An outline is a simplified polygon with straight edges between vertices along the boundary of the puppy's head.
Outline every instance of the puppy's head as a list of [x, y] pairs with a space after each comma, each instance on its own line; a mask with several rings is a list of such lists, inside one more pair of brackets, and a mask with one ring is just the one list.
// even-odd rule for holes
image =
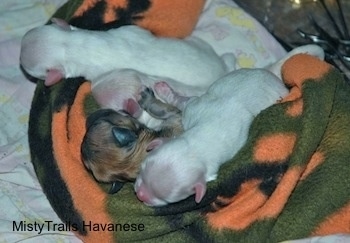
[[21, 68], [28, 74], [33, 77], [41, 79], [50, 85], [64, 77], [66, 71], [64, 66], [65, 62], [65, 52], [67, 40], [67, 33], [71, 30], [67, 30], [55, 24], [51, 24], [38, 27], [30, 30], [24, 35], [21, 42], [20, 61]]
[[185, 147], [180, 147], [178, 141], [170, 140], [157, 149], [153, 150], [146, 158], [142, 164], [141, 169], [134, 186], [135, 191], [139, 200], [150, 206], [162, 206], [171, 203], [177, 202], [195, 194], [195, 200], [198, 204], [202, 199], [206, 191], [206, 184], [205, 177], [206, 169], [201, 162], [196, 160], [185, 148], [186, 144], [183, 144]]
[[101, 109], [91, 114], [87, 120], [87, 130], [83, 140], [81, 149], [83, 161], [85, 165], [92, 173], [96, 180], [103, 182], [126, 181], [134, 181], [140, 169], [140, 165], [142, 161], [146, 156], [152, 142], [156, 135], [153, 131], [148, 129], [140, 123], [134, 118], [126, 114], [123, 114], [110, 109]]

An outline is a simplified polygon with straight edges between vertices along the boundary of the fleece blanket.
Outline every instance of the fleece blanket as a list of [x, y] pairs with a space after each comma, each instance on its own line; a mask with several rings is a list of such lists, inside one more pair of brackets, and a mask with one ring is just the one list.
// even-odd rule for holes
[[284, 240], [339, 233], [350, 233], [350, 169], [349, 165], [350, 151], [350, 88], [339, 71], [328, 64], [305, 54], [298, 54], [287, 60], [282, 69], [283, 80], [290, 88], [290, 94], [279, 103], [265, 110], [258, 115], [252, 124], [247, 143], [234, 158], [223, 165], [219, 170], [218, 179], [208, 184], [208, 191], [200, 204], [196, 204], [192, 197], [178, 203], [158, 208], [147, 207], [137, 200], [131, 183], [125, 185], [118, 193], [111, 195], [107, 193], [109, 185], [98, 184], [85, 169], [80, 157], [80, 145], [84, 136], [86, 116], [99, 107], [91, 96], [90, 83], [82, 79], [68, 79], [50, 88], [45, 87], [42, 81], [38, 82], [30, 113], [29, 138], [32, 160], [39, 180], [52, 206], [60, 217], [66, 224], [64, 230], [72, 230], [85, 242], [141, 241], [150, 242], [242, 242], [278, 242]]
[[[271, 242], [340, 233], [350, 233], [350, 169], [349, 165], [350, 151], [350, 88], [339, 71], [328, 64], [313, 57], [300, 54], [289, 59], [282, 68], [283, 80], [290, 89], [290, 94], [279, 103], [261, 112], [253, 122], [246, 145], [229, 161], [220, 168], [217, 180], [209, 183], [207, 192], [200, 204], [196, 204], [192, 197], [178, 203], [158, 208], [147, 207], [137, 200], [131, 183], [126, 184], [118, 193], [111, 195], [107, 193], [110, 185], [97, 183], [84, 167], [80, 155], [80, 147], [85, 131], [85, 123], [87, 115], [99, 108], [91, 94], [90, 82], [81, 78], [67, 79], [52, 87], [45, 87], [42, 81], [38, 80], [30, 112], [28, 136], [32, 162], [41, 186], [53, 208], [65, 224], [54, 225], [58, 231], [72, 231], [85, 242], [130, 242], [134, 241], [157, 242]], [[188, 19], [180, 25], [181, 18], [173, 20], [180, 13], [162, 14], [169, 22], [155, 21], [161, 17], [155, 7], [163, 1], [142, 1], [150, 4], [140, 10], [123, 1], [103, 1], [85, 0], [81, 1], [69, 1], [56, 15], [80, 27], [94, 29], [108, 29], [123, 24], [141, 24], [159, 35], [179, 37], [187, 36], [194, 25], [204, 1], [170, 1], [184, 4], [195, 3], [189, 12], [183, 8], [167, 7], [171, 10], [177, 9]], [[172, 23], [176, 30], [168, 31]]]
[[123, 25], [128, 25], [135, 24], [149, 30], [156, 35], [181, 38], [190, 35], [194, 28], [205, 3], [205, 0], [176, 0], [172, 1], [154, 0], [130, 1], [122, 0], [70, 0], [62, 7], [58, 11], [55, 16], [63, 19], [80, 28], [95, 30], [105, 30], [119, 27]]

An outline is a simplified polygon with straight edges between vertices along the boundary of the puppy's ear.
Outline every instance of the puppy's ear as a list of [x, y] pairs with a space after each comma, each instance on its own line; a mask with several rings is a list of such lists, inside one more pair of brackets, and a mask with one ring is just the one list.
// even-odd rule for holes
[[153, 140], [147, 145], [146, 151], [149, 152], [157, 148], [163, 144], [164, 142], [168, 140], [168, 138], [157, 138]]
[[121, 148], [129, 145], [135, 141], [136, 141], [137, 137], [137, 136], [134, 131], [133, 131], [129, 129], [118, 127], [113, 127], [112, 130], [113, 137], [115, 138], [116, 145]]
[[202, 181], [198, 182], [194, 185], [195, 195], [195, 199], [196, 203], [200, 203], [204, 196], [206, 192], [206, 182], [204, 180], [200, 180]]

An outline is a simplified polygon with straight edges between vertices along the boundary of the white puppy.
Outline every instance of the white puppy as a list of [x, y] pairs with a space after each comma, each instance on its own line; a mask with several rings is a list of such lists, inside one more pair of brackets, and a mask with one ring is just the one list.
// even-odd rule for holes
[[142, 164], [142, 168], [135, 184], [135, 190], [139, 199], [148, 205], [159, 206], [179, 201], [195, 193], [195, 201], [199, 204], [206, 191], [206, 182], [216, 179], [217, 173], [220, 165], [232, 158], [244, 144], [247, 138], [250, 125], [255, 116], [261, 111], [270, 106], [287, 94], [288, 90], [274, 74], [264, 69], [242, 69], [232, 72], [215, 82], [204, 95], [190, 99], [183, 112], [182, 122], [185, 132], [176, 138], [165, 142], [159, 147], [150, 152]]
[[97, 31], [85, 30], [72, 27], [60, 20], [54, 20], [53, 24], [35, 28], [26, 33], [22, 40], [20, 58], [20, 63], [25, 71], [31, 76], [45, 80], [45, 84], [49, 86], [57, 82], [62, 78], [66, 78], [82, 76], [89, 80], [93, 80], [100, 75], [115, 69], [132, 69], [150, 75], [165, 77], [193, 86], [208, 87], [218, 78], [233, 70], [235, 59], [233, 54], [226, 54], [221, 58], [214, 51], [210, 45], [195, 37], [189, 37], [185, 39], [165, 38], [156, 37], [148, 31], [137, 26], [131, 25], [105, 31]]
[[[180, 82], [178, 82], [170, 78], [153, 76], [130, 69], [116, 69], [92, 80], [92, 92], [97, 102], [104, 108], [111, 108], [117, 110], [126, 110], [135, 117], [142, 123], [156, 130], [162, 121], [152, 117], [146, 112], [140, 108], [137, 102], [139, 92], [142, 86], [153, 88], [155, 84], [162, 81], [167, 83], [175, 92], [182, 96], [199, 96], [205, 93], [208, 87], [193, 86]], [[281, 60], [266, 68], [275, 74], [276, 76], [281, 77], [280, 69], [283, 63], [290, 57], [298, 53], [307, 53], [323, 59], [324, 55], [323, 49], [315, 45], [306, 45], [294, 49], [283, 58]], [[174, 103], [173, 97], [157, 96], [158, 92], [155, 92], [157, 98], [167, 103]], [[183, 107], [179, 107], [182, 111]], [[161, 69], [163, 67], [157, 67]]]

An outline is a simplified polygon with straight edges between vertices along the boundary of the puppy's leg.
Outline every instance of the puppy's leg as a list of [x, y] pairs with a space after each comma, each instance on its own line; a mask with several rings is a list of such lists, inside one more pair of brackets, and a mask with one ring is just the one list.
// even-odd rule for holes
[[182, 111], [184, 109], [188, 102], [192, 97], [181, 96], [176, 92], [165, 82], [159, 82], [154, 85], [154, 89], [158, 96], [162, 99], [166, 101], [167, 103], [172, 105], [176, 107]]
[[141, 91], [140, 96], [141, 96], [139, 100], [138, 101], [139, 105], [145, 110], [152, 116], [159, 119], [165, 120], [172, 116], [182, 113], [181, 112], [177, 107], [164, 103], [156, 98], [154, 95], [153, 91], [149, 88], [146, 87]]
[[183, 133], [182, 118], [181, 114], [177, 114], [163, 121], [161, 125], [162, 127], [160, 131], [159, 132], [159, 136], [162, 137], [174, 137], [182, 133]]
[[139, 105], [145, 110], [152, 116], [156, 118], [164, 120], [161, 125], [161, 128], [158, 135], [161, 137], [172, 137], [177, 135], [183, 132], [182, 121], [182, 112], [176, 107], [165, 103], [157, 99], [154, 95], [153, 91], [148, 88], [144, 88], [140, 94]]

